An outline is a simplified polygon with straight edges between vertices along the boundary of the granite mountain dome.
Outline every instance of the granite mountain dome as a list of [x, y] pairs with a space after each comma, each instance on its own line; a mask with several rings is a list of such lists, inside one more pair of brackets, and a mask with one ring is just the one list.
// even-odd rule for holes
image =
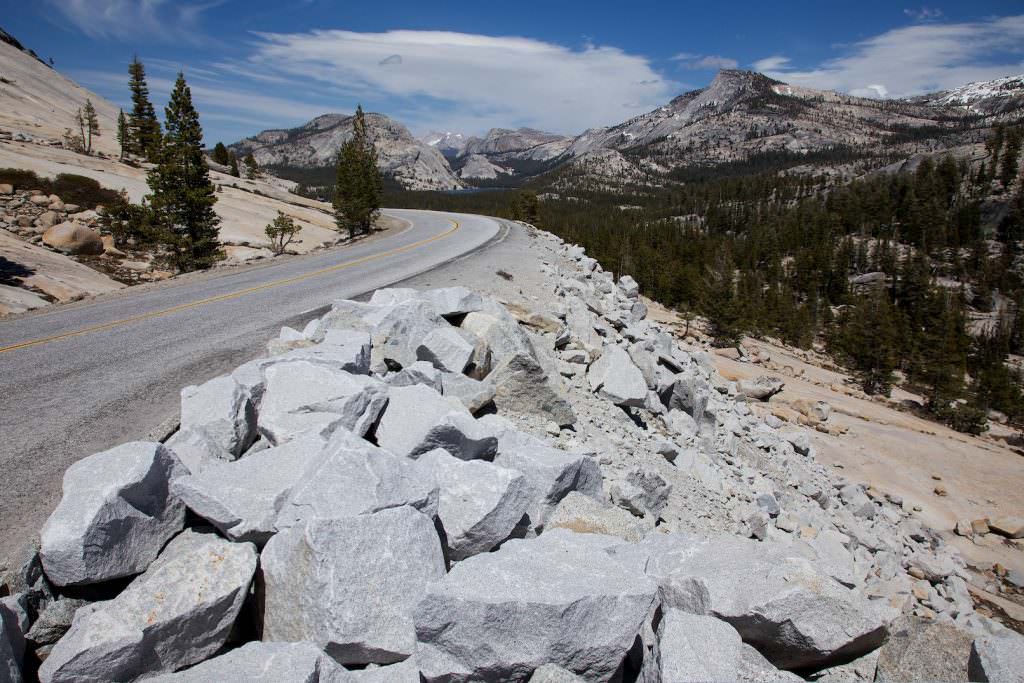
[[[288, 169], [309, 170], [333, 170], [338, 150], [352, 136], [353, 115], [329, 113], [317, 117], [300, 127], [289, 129], [269, 129], [229, 146], [241, 158], [251, 152], [261, 166], [274, 169], [284, 176], [289, 176]], [[443, 155], [435, 148], [413, 137], [405, 126], [381, 114], [367, 112], [366, 119], [369, 134], [377, 150], [380, 170], [406, 189], [415, 190], [457, 189], [463, 186], [453, 173]]]

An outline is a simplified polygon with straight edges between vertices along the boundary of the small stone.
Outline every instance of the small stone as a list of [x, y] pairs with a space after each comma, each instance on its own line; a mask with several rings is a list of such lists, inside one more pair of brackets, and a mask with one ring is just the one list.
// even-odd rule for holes
[[989, 534], [990, 530], [987, 519], [983, 518], [970, 521], [970, 525], [973, 533], [979, 535]]
[[948, 491], [944, 485], [939, 484], [935, 486], [933, 491], [936, 496], [944, 497], [948, 495]]
[[987, 523], [991, 531], [1002, 536], [1013, 539], [1024, 538], [1024, 517], [1010, 516], [992, 519]]

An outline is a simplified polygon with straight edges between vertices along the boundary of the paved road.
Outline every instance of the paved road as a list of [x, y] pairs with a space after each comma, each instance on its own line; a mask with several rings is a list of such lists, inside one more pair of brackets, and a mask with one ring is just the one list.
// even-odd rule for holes
[[500, 222], [485, 217], [410, 210], [388, 210], [388, 214], [409, 221], [409, 226], [349, 247], [271, 262], [266, 265], [208, 273], [144, 290], [128, 290], [87, 303], [66, 306], [0, 323], [0, 471], [3, 483], [0, 499], [0, 566], [36, 533], [58, 500], [63, 471], [77, 459], [128, 440], [147, 438], [177, 414], [181, 387], [211, 378], [259, 354], [283, 324], [300, 327], [335, 299], [352, 297], [426, 271], [485, 245], [500, 233]]

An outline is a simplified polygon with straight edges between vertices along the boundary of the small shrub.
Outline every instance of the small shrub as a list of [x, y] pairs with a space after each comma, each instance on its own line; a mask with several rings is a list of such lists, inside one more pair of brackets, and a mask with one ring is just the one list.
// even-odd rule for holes
[[120, 193], [111, 189], [103, 188], [98, 181], [88, 177], [72, 174], [59, 174], [50, 184], [51, 192], [61, 197], [64, 202], [78, 205], [84, 208], [92, 209], [101, 204], [105, 205], [116, 200]]
[[282, 212], [278, 210], [278, 214], [274, 221], [265, 227], [265, 233], [271, 242], [272, 249], [276, 255], [281, 255], [292, 241], [300, 230], [301, 226], [297, 225], [291, 217], [286, 215]]
[[48, 194], [56, 194], [67, 204], [74, 204], [86, 209], [95, 209], [98, 204], [106, 205], [117, 201], [119, 192], [104, 188], [94, 179], [74, 174], [59, 174], [53, 180], [42, 178], [31, 170], [8, 168], [0, 168], [0, 183], [12, 184], [18, 190], [38, 189]]

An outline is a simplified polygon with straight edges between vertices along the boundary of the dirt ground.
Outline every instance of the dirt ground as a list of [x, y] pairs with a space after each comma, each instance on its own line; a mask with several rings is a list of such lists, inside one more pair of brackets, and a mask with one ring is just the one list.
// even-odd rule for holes
[[[958, 548], [971, 565], [982, 566], [997, 562], [1011, 570], [1024, 571], [1024, 552], [1019, 544], [1010, 543], [993, 533], [973, 540], [954, 534], [956, 521], [1024, 514], [1024, 453], [996, 437], [1013, 433], [997, 426], [990, 434], [979, 437], [962, 434], [881, 401], [864, 398], [846, 375], [800, 358], [801, 352], [761, 341], [745, 340], [744, 347], [757, 349], [771, 360], [757, 364], [713, 355], [717, 370], [728, 379], [750, 379], [766, 375], [784, 380], [786, 387], [763, 407], [787, 405], [799, 399], [827, 402], [833, 409], [827, 424], [848, 429], [845, 434], [834, 435], [809, 430], [819, 461], [839, 469], [848, 481], [865, 483], [882, 492], [899, 496], [925, 523]], [[672, 311], [648, 301], [652, 318], [671, 324], [684, 325]], [[894, 403], [917, 398], [896, 388], [892, 397]], [[945, 495], [936, 495], [937, 486], [945, 490]]]

